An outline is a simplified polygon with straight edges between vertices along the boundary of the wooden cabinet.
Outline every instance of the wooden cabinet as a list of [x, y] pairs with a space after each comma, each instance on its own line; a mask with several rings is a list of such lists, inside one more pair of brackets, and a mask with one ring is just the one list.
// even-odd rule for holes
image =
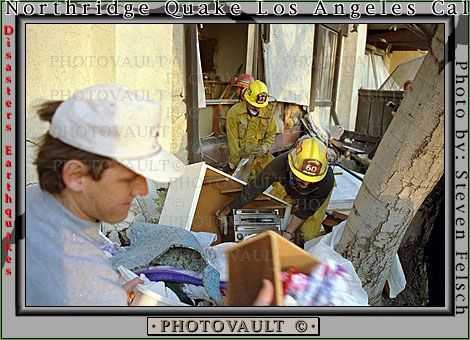
[[[202, 162], [185, 166], [183, 174], [180, 178], [170, 184], [166, 199], [159, 222], [161, 224], [177, 226], [182, 227], [188, 230], [209, 232], [217, 234], [217, 243], [224, 241], [234, 241], [223, 239], [219, 228], [217, 219], [215, 214], [241, 192], [242, 188], [246, 183]], [[290, 216], [291, 208], [290, 204], [267, 193], [263, 193], [253, 201], [241, 208], [250, 208], [279, 209], [282, 220], [282, 230], [287, 224]]]

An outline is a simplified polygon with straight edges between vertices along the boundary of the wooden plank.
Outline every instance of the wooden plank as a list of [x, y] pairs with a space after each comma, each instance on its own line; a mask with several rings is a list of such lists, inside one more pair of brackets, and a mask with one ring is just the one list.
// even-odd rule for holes
[[370, 96], [368, 91], [364, 90], [359, 90], [358, 110], [356, 120], [356, 129], [355, 127], [356, 132], [366, 135], [368, 134], [369, 119], [370, 103]]
[[368, 131], [370, 136], [381, 137], [382, 127], [382, 123], [383, 109], [385, 105], [384, 97], [380, 96], [373, 96], [371, 102], [369, 120], [369, 126]]
[[239, 193], [243, 190], [240, 188], [239, 189], [235, 189], [221, 190], [220, 193], [223, 194], [238, 193]]
[[392, 111], [393, 111], [390, 107], [386, 106], [385, 105], [382, 116], [381, 129], [381, 135], [382, 137], [385, 133], [393, 118]]
[[[224, 195], [230, 194], [241, 193], [242, 191], [242, 189], [240, 188], [238, 189], [233, 189], [223, 190], [219, 192]], [[272, 200], [268, 197], [262, 195], [260, 196], [255, 198], [254, 200], [257, 201], [270, 201]]]
[[203, 182], [204, 185], [209, 184], [223, 182], [227, 182], [230, 180], [227, 178], [221, 177], [223, 178], [220, 178], [208, 179]]
[[206, 101], [206, 105], [231, 105], [235, 104], [239, 102], [239, 99], [207, 99]]
[[219, 177], [222, 176], [230, 179], [229, 183], [232, 182], [240, 183], [240, 184], [244, 185], [248, 184], [247, 183], [228, 174], [216, 168], [209, 165], [206, 165], [206, 179], [209, 178]]
[[197, 35], [197, 28], [196, 24], [185, 25], [186, 53], [186, 97], [187, 115], [188, 155], [188, 159], [189, 163], [195, 163], [200, 162], [202, 158], [200, 145], [199, 130], [198, 88], [198, 78], [193, 76], [198, 74], [198, 60], [199, 56], [197, 53], [198, 48]]
[[[253, 60], [253, 64], [251, 72], [252, 73], [246, 72], [252, 75], [255, 79], [264, 79], [264, 74], [261, 74], [260, 69], [259, 62], [263, 60], [262, 56], [260, 51], [262, 51], [262, 42], [260, 38], [260, 28], [259, 30], [260, 25], [253, 25], [254, 27], [253, 53], [252, 60]], [[270, 25], [265, 25], [268, 26]]]
[[200, 193], [201, 197], [198, 201], [192, 224], [191, 230], [199, 232], [209, 232], [217, 235], [216, 243], [220, 243], [222, 241], [222, 237], [216, 216], [216, 212], [232, 201], [233, 197], [221, 194], [219, 186], [227, 184], [225, 183], [212, 183], [203, 187]]
[[245, 73], [249, 74], [253, 74], [253, 65], [254, 57], [255, 43], [256, 25], [254, 24], [249, 24], [248, 27], [247, 41], [246, 56], [246, 64]]
[[205, 172], [205, 162], [195, 163], [184, 167], [182, 176], [170, 184], [168, 191], [159, 221], [160, 224], [170, 225], [185, 228], [186, 230], [190, 230], [197, 203], [200, 195]]
[[370, 135], [370, 124], [372, 112], [372, 107], [374, 99], [374, 96], [372, 95], [370, 90], [368, 90], [367, 95], [368, 95], [367, 100], [367, 120], [365, 123], [364, 129], [364, 133], [367, 135]]
[[[336, 39], [336, 45], [334, 46], [335, 54], [335, 64], [333, 76], [332, 100], [330, 112], [331, 116], [333, 120], [336, 125], [340, 125], [340, 123], [336, 111], [336, 106], [338, 95], [338, 91], [337, 91], [339, 83], [340, 69], [342, 49], [343, 40], [341, 36], [342, 35], [338, 35], [338, 39]], [[347, 24], [346, 26], [346, 33], [347, 31]], [[341, 30], [340, 27], [337, 31]]]

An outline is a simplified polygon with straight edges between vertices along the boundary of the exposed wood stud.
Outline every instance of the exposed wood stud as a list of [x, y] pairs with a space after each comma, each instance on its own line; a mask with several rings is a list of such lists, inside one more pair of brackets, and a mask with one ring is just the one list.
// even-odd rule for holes
[[209, 179], [205, 180], [203, 184], [205, 185], [208, 184], [223, 182], [227, 182], [230, 180], [227, 178], [216, 178], [212, 179]]

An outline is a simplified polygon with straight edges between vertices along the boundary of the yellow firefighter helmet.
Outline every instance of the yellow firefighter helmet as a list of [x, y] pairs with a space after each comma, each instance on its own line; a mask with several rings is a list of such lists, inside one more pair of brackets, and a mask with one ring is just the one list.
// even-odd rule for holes
[[259, 80], [255, 80], [250, 83], [248, 87], [244, 92], [243, 96], [248, 103], [258, 108], [265, 108], [268, 104], [268, 90], [266, 84]]
[[313, 138], [304, 138], [298, 141], [295, 147], [290, 152], [288, 156], [288, 160], [290, 168], [294, 175], [303, 181], [312, 183], [320, 181], [326, 176], [328, 167], [327, 148], [319, 139], [311, 137]]

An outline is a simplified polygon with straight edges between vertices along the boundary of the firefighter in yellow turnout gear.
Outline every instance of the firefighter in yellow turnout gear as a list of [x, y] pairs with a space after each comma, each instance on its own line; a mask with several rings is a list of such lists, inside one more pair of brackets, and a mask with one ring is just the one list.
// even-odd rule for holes
[[[298, 142], [296, 148], [291, 151], [288, 155], [288, 161], [293, 180], [296, 184], [305, 187], [315, 185], [314, 183], [321, 182], [327, 174], [327, 169], [331, 170], [328, 166], [327, 153], [327, 149], [325, 145], [316, 139], [312, 138], [302, 140]], [[315, 212], [300, 223], [302, 238], [307, 241], [319, 236], [321, 229], [321, 224], [325, 218], [326, 212], [332, 193], [332, 187], [327, 196]], [[290, 196], [284, 186], [279, 181], [272, 184], [274, 188], [272, 194], [290, 203], [295, 205], [295, 199]], [[291, 223], [286, 232], [291, 234], [297, 230], [298, 226], [293, 227]], [[312, 171], [309, 170], [308, 161], [310, 163]], [[334, 175], [329, 177], [333, 179], [333, 187], [334, 185]], [[325, 187], [330, 187], [327, 183]], [[289, 240], [292, 235], [288, 235]], [[316, 173], [320, 175], [312, 175]]]
[[251, 158], [250, 174], [249, 178], [251, 179], [273, 160], [270, 150], [275, 138], [277, 128], [273, 115], [272, 105], [268, 104], [268, 91], [266, 86], [261, 80], [256, 80], [251, 82], [242, 95], [243, 100], [230, 108], [226, 115], [226, 127], [229, 155], [229, 165], [231, 169], [235, 169], [242, 158]]
[[217, 214], [221, 216], [226, 216], [234, 209], [242, 208], [257, 197], [271, 185], [277, 183], [282, 184], [283, 194], [276, 193], [277, 196], [292, 203], [292, 217], [283, 236], [288, 239], [292, 239], [295, 232], [300, 228], [303, 239], [307, 241], [319, 235], [321, 226], [335, 183], [333, 171], [328, 163], [326, 146], [316, 138], [303, 138], [297, 142], [293, 149], [278, 156], [261, 171], [242, 191], [235, 199]]

